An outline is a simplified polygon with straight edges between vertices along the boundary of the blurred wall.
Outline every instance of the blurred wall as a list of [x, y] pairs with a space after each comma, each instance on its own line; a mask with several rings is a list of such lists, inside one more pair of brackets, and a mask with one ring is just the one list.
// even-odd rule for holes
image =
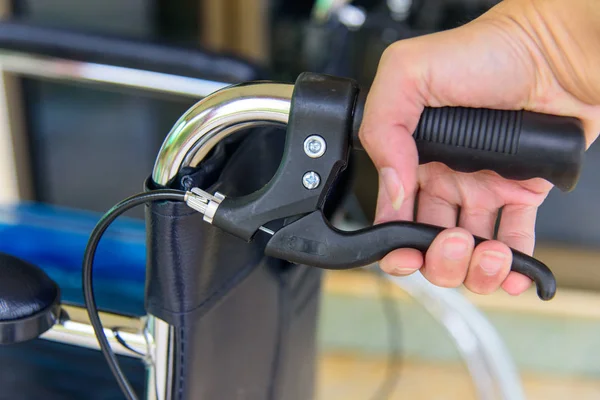
[[[19, 200], [19, 189], [18, 180], [16, 174], [17, 169], [15, 163], [15, 159], [13, 151], [13, 139], [11, 135], [8, 120], [8, 110], [5, 97], [0, 96], [0, 182], [2, 182], [0, 189], [0, 203], [11, 203]], [[0, 93], [6, 90], [3, 74], [0, 74]]]
[[[14, 106], [11, 110], [9, 102], [15, 103], [19, 101], [15, 88], [14, 81], [11, 77], [0, 71], [0, 183], [0, 203], [12, 203], [18, 201], [22, 196], [20, 192], [29, 186], [24, 180], [28, 180], [28, 177], [19, 181], [17, 173], [21, 171], [21, 176], [23, 179], [23, 172], [28, 172], [27, 162], [16, 162], [23, 159], [24, 153], [18, 158], [19, 148], [19, 137], [11, 135], [11, 111], [14, 111]], [[11, 5], [9, 0], [0, 0], [0, 19], [6, 18], [10, 15]], [[12, 93], [12, 100], [10, 96]]]

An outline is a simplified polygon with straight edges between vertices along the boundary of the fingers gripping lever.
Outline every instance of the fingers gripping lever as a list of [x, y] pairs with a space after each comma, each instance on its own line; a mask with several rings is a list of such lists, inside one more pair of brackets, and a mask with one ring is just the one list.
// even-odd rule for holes
[[[188, 195], [188, 204], [205, 215], [206, 221], [246, 241], [250, 241], [259, 230], [273, 235], [265, 247], [265, 254], [292, 262], [327, 269], [346, 269], [360, 267], [376, 262], [392, 250], [405, 247], [426, 251], [443, 228], [414, 222], [391, 222], [352, 232], [339, 231], [329, 223], [323, 213], [323, 206], [346, 167], [351, 146], [358, 147], [357, 133], [365, 96], [352, 80], [304, 72], [296, 81], [291, 99], [284, 153], [277, 172], [268, 184], [258, 191], [247, 196], [232, 198], [217, 194], [213, 196], [197, 189]], [[492, 170], [507, 178], [520, 180], [541, 177], [553, 182], [563, 191], [573, 190], [578, 179], [585, 148], [585, 141], [579, 120], [540, 114], [483, 110], [446, 108], [442, 109], [426, 109], [415, 134], [421, 162], [440, 161], [459, 171], [471, 172], [483, 169]], [[527, 276], [536, 283], [538, 296], [545, 301], [551, 299], [556, 293], [556, 281], [551, 271], [542, 262], [512, 249], [512, 270]], [[264, 227], [277, 221], [277, 228]], [[485, 239], [475, 237], [476, 245]]]

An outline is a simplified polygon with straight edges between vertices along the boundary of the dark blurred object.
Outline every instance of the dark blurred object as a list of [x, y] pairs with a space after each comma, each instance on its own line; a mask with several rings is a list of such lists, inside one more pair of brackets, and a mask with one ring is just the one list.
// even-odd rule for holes
[[[174, 123], [195, 101], [191, 99], [181, 98], [162, 99], [150, 97], [139, 91], [120, 92], [95, 88], [89, 85], [74, 85], [36, 80], [27, 78], [22, 80], [33, 180], [34, 200], [50, 204], [96, 211], [105, 211], [118, 201], [139, 191], [144, 180], [152, 169], [155, 157], [166, 134]], [[144, 212], [134, 209], [130, 214], [140, 218]]]
[[103, 64], [135, 69], [203, 79], [213, 81], [230, 83], [255, 79], [260, 75], [258, 67], [238, 58], [205, 51], [195, 46], [175, 46], [163, 40], [126, 39], [111, 35], [95, 35], [74, 30], [59, 29], [19, 22], [3, 21], [0, 25], [0, 49], [13, 50], [37, 56], [46, 56], [81, 62]]
[[[310, 10], [307, 1], [292, 5], [285, 2], [275, 0], [275, 16], [273, 20], [273, 53], [278, 55], [272, 62], [272, 70], [283, 79], [292, 80], [301, 72], [305, 71], [329, 73], [356, 79], [364, 85], [369, 85], [373, 78], [382, 52], [392, 43], [396, 41], [459, 26], [477, 17], [497, 3], [497, 0], [400, 0], [314, 1]], [[298, 52], [298, 48], [302, 48], [303, 52]]]
[[200, 32], [201, 44], [203, 48], [222, 53], [233, 53], [263, 65], [268, 65], [270, 58], [271, 48], [270, 44], [271, 38], [270, 32], [271, 0], [204, 0], [199, 2], [201, 6]]
[[[413, 10], [408, 21], [413, 28], [434, 31], [440, 31], [455, 28], [469, 22], [482, 14], [499, 2], [499, 0], [413, 0]], [[406, 0], [387, 0], [390, 3]]]
[[[554, 188], [539, 210], [536, 225], [537, 241], [558, 244], [565, 246], [600, 248], [600, 207], [598, 207], [600, 196], [600, 181], [597, 174], [600, 169], [600, 142], [596, 141], [586, 152], [586, 156], [579, 183], [573, 192], [567, 194], [561, 193]], [[600, 276], [600, 271], [593, 271], [596, 275]]]
[[[32, 341], [15, 345], [0, 347], [0, 384], [2, 388], [0, 400], [20, 400], [43, 399], [48, 400], [71, 399], [101, 400], [122, 398], [122, 394], [101, 353], [97, 350], [57, 343], [41, 339], [37, 339]], [[146, 383], [146, 371], [143, 363], [136, 359], [124, 356], [117, 356], [121, 365], [136, 391], [141, 394], [145, 393]]]
[[34, 24], [41, 24], [52, 27], [64, 29], [73, 29], [89, 33], [102, 34], [111, 34], [127, 38], [167, 40], [172, 43], [196, 44], [198, 39], [198, 32], [200, 9], [200, 1], [194, 0], [105, 0], [101, 1], [87, 0], [12, 0], [12, 17]]

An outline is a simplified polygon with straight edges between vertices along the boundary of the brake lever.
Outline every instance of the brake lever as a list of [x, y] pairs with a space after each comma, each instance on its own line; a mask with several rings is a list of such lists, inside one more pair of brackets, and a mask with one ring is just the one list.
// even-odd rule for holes
[[[283, 259], [297, 264], [308, 265], [325, 269], [341, 270], [362, 267], [377, 262], [390, 252], [399, 248], [413, 248], [425, 253], [435, 238], [444, 228], [426, 224], [410, 222], [389, 222], [355, 231], [342, 231], [331, 225], [320, 210], [318, 210], [276, 231], [266, 245], [265, 254], [272, 257]], [[511, 270], [522, 274], [533, 280], [536, 284], [538, 297], [543, 300], [549, 300], [554, 297], [556, 290], [556, 281], [550, 269], [543, 263], [512, 248], [512, 261]], [[475, 236], [475, 246], [486, 240]]]
[[[323, 214], [323, 206], [334, 185], [347, 166], [351, 147], [359, 147], [357, 132], [365, 97], [352, 80], [304, 72], [296, 81], [291, 104], [284, 152], [279, 168], [269, 183], [256, 192], [237, 198], [227, 197], [219, 193], [212, 195], [196, 188], [188, 195], [187, 204], [204, 214], [204, 220], [245, 241], [251, 241], [259, 230], [272, 235], [265, 248], [265, 254], [292, 262], [327, 269], [346, 269], [366, 266], [377, 261], [394, 249], [405, 247], [425, 252], [443, 228], [414, 222], [391, 222], [351, 232], [340, 231], [330, 224]], [[580, 121], [571, 118], [533, 113], [482, 109], [444, 108], [425, 110], [415, 135], [422, 162], [439, 161], [458, 171], [471, 172], [484, 169], [493, 170], [505, 178], [519, 180], [541, 177], [553, 183], [563, 191], [573, 190], [578, 179], [585, 150], [585, 139]], [[535, 281], [539, 299], [552, 300], [556, 291], [556, 278], [545, 264], [512, 248], [512, 269]], [[294, 220], [276, 229], [266, 227], [271, 221]], [[475, 236], [475, 244], [486, 240]]]

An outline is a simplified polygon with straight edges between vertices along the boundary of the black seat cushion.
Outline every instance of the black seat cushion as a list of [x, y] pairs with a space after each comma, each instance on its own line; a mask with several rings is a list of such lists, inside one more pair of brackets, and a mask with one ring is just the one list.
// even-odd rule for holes
[[0, 322], [23, 319], [30, 317], [41, 311], [49, 308], [56, 300], [59, 295], [59, 290], [56, 284], [43, 270], [32, 264], [7, 254], [0, 253]]

